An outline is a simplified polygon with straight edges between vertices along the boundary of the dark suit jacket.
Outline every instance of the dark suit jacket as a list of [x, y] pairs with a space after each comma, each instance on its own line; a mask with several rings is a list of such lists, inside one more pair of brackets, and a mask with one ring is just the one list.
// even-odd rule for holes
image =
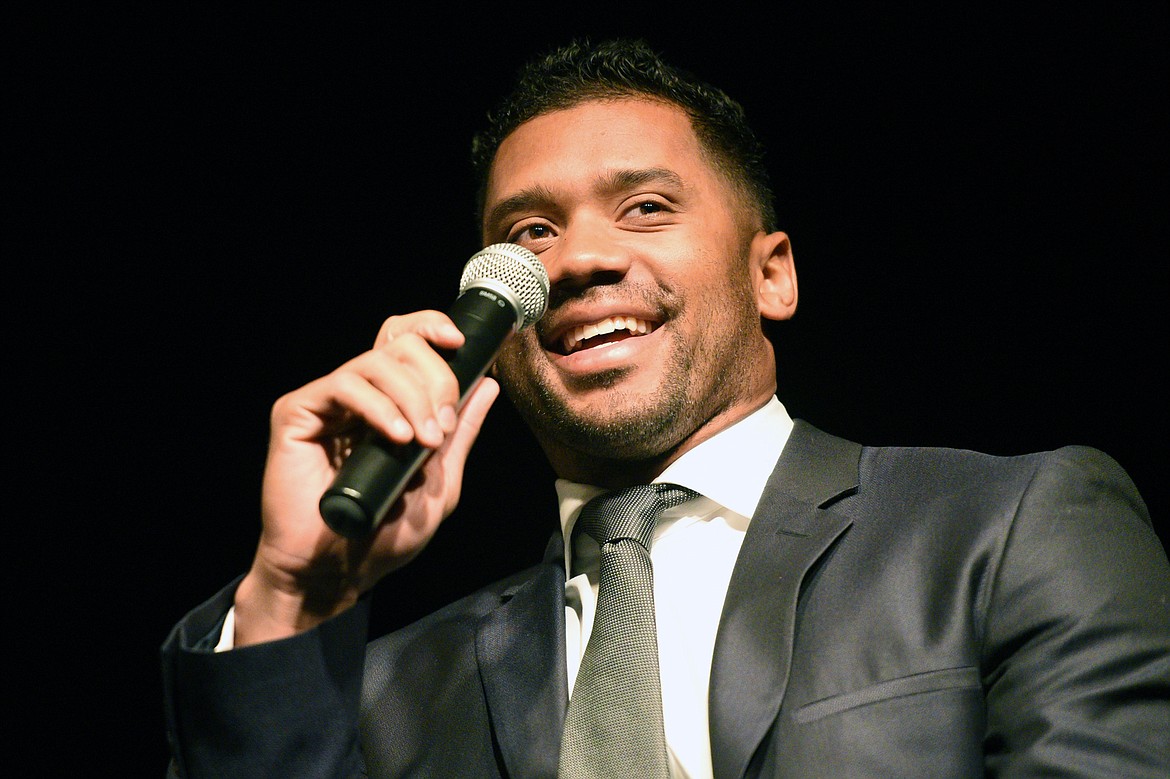
[[[1170, 776], [1170, 567], [1137, 491], [1117, 463], [1098, 451], [1081, 447], [1011, 458], [944, 449], [861, 447], [797, 422], [749, 527], [729, 588], [716, 644], [711, 679], [710, 721], [715, 777], [954, 777], [1066, 775], [1105, 777]], [[555, 537], [544, 562], [370, 644], [363, 654], [369, 615], [364, 604], [305, 634], [278, 642], [212, 655], [207, 641], [230, 604], [234, 585], [185, 617], [163, 647], [168, 716], [177, 765], [189, 776], [293, 776], [553, 777], [565, 708], [564, 573], [560, 541]]]

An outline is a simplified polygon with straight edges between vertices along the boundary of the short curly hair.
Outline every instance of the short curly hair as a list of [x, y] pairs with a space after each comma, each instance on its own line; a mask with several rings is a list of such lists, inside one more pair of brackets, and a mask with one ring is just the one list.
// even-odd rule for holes
[[756, 209], [761, 228], [769, 233], [777, 229], [775, 200], [765, 162], [763, 146], [747, 123], [742, 107], [722, 91], [700, 80], [681, 68], [669, 65], [644, 41], [619, 39], [592, 45], [586, 38], [571, 42], [522, 67], [510, 93], [487, 115], [488, 126], [472, 138], [472, 169], [477, 183], [476, 216], [481, 222], [490, 168], [500, 144], [516, 127], [540, 115], [572, 107], [588, 100], [630, 97], [647, 97], [673, 103], [686, 111], [699, 142], [717, 168], [744, 197], [745, 204]]

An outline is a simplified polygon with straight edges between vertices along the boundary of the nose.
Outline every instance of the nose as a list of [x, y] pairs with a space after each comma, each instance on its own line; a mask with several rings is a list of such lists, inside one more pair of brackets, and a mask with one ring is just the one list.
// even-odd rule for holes
[[630, 266], [629, 252], [604, 218], [582, 217], [569, 224], [554, 248], [543, 255], [553, 290], [569, 291], [595, 285], [615, 283], [625, 276]]

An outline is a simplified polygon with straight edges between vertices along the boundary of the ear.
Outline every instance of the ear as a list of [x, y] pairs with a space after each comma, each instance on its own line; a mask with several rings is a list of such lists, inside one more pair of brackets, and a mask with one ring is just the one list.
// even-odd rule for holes
[[785, 232], [765, 233], [761, 231], [754, 236], [751, 246], [752, 269], [758, 307], [761, 315], [765, 318], [778, 321], [790, 319], [796, 311], [798, 295], [796, 272], [789, 239]]

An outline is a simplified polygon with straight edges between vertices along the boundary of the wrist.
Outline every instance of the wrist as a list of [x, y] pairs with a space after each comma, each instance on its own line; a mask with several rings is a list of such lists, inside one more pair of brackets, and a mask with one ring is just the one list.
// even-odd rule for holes
[[235, 609], [234, 646], [238, 647], [287, 638], [311, 629], [353, 606], [357, 601], [356, 590], [350, 595], [336, 580], [311, 582], [286, 580], [263, 569], [263, 565], [257, 563], [241, 582], [236, 592], [234, 601]]

